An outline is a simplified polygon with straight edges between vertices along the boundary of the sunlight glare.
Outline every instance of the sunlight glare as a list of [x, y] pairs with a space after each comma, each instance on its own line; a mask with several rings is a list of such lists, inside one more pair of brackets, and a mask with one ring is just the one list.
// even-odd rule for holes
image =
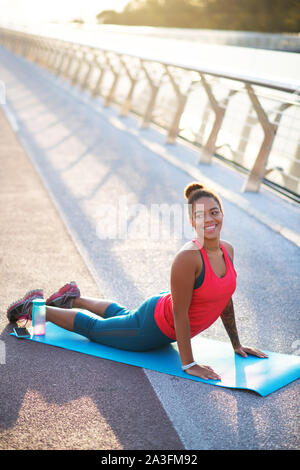
[[72, 2], [63, 2], [59, 0], [44, 1], [36, 0], [0, 0], [1, 22], [25, 23], [54, 22], [68, 22], [77, 19], [83, 19], [86, 23], [91, 23], [95, 22], [96, 14], [107, 9], [121, 11], [130, 0], [72, 0]]

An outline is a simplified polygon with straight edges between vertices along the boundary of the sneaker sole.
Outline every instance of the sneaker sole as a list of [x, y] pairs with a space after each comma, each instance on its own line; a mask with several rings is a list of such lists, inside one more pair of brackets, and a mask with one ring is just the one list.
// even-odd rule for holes
[[24, 296], [24, 297], [14, 302], [8, 307], [7, 312], [7, 316], [10, 321], [16, 321], [8, 317], [13, 309], [17, 308], [22, 305], [25, 301], [30, 299], [31, 297], [35, 296], [43, 298], [43, 290], [37, 289], [36, 290], [32, 290], [27, 292]]

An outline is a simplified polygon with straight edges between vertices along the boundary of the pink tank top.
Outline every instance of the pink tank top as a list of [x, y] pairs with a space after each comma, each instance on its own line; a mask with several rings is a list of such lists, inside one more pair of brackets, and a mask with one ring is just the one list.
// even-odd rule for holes
[[[200, 248], [204, 264], [203, 269], [205, 269], [204, 278], [203, 282], [200, 287], [194, 289], [191, 302], [188, 313], [190, 324], [191, 338], [207, 328], [218, 319], [236, 289], [236, 277], [237, 275], [231, 260], [223, 244], [220, 245], [224, 255], [226, 267], [226, 273], [224, 277], [220, 278], [214, 273], [205, 250], [196, 239], [192, 241]], [[154, 315], [155, 321], [162, 332], [171, 339], [176, 340], [173, 313], [171, 292], [161, 296], [156, 305]]]

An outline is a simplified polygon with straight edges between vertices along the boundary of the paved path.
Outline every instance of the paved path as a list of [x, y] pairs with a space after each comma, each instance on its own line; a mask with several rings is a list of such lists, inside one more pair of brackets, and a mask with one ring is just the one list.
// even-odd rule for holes
[[[107, 219], [114, 224], [114, 214], [103, 216], [105, 209], [118, 201], [142, 205], [183, 203], [183, 188], [189, 181], [200, 178], [218, 188], [223, 197], [226, 218], [223, 236], [234, 244], [239, 286], [234, 298], [240, 335], [244, 342], [265, 349], [298, 355], [299, 331], [299, 208], [264, 188], [259, 194], [240, 194], [244, 177], [216, 162], [210, 167], [196, 167], [196, 151], [186, 146], [164, 146], [162, 135], [155, 129], [141, 131], [133, 118], [120, 119], [116, 110], [102, 108], [100, 101], [93, 101], [57, 78], [0, 48], [0, 79], [5, 83], [7, 103], [3, 108], [12, 127], [1, 117], [1, 202], [3, 199], [1, 242], [2, 276], [1, 323], [1, 338], [6, 348], [6, 363], [1, 365], [2, 419], [1, 448], [200, 449], [299, 449], [296, 395], [299, 385], [295, 382], [264, 399], [251, 392], [224, 389], [186, 380], [53, 348], [40, 348], [38, 344], [21, 343], [9, 336], [5, 315], [6, 305], [25, 290], [41, 286], [48, 293], [65, 282], [76, 278], [83, 293], [111, 298], [131, 307], [138, 305], [146, 296], [168, 289], [170, 262], [183, 240], [170, 239], [163, 243], [142, 238], [138, 240], [102, 239], [107, 229]], [[228, 341], [220, 321], [202, 334], [208, 337]], [[33, 400], [39, 413], [32, 406]]]

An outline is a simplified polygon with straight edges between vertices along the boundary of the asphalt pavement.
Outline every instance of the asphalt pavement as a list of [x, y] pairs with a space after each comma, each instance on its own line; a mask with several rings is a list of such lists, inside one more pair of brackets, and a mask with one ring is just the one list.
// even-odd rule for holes
[[[151, 208], [166, 204], [177, 209], [184, 204], [183, 189], [191, 180], [201, 180], [217, 189], [223, 198], [225, 217], [222, 238], [233, 243], [238, 282], [234, 300], [239, 332], [243, 342], [263, 349], [290, 354], [300, 354], [299, 345], [299, 207], [263, 186], [258, 194], [240, 193], [245, 177], [216, 159], [211, 166], [197, 165], [198, 150], [179, 142], [175, 145], [165, 145], [163, 132], [153, 127], [141, 130], [134, 116], [121, 118], [116, 107], [104, 108], [100, 99], [94, 100], [62, 80], [0, 47], [0, 79], [5, 83], [6, 101], [0, 114], [1, 202], [1, 340], [1, 449], [210, 449], [299, 449], [299, 433], [297, 397], [299, 380], [264, 398], [253, 392], [224, 389], [38, 344], [19, 341], [9, 335], [11, 329], [6, 320], [6, 306], [31, 288], [44, 288], [46, 295], [70, 280], [77, 280], [83, 294], [113, 299], [133, 309], [148, 296], [168, 289], [170, 264], [176, 251], [190, 235], [188, 227], [182, 236], [169, 236], [166, 223], [161, 223], [162, 237], [145, 236], [145, 224]], [[228, 341], [222, 322], [218, 321], [202, 334], [206, 337]], [[124, 224], [123, 211], [129, 207], [136, 209], [126, 227], [127, 233], [141, 236], [120, 236], [120, 224]]]

